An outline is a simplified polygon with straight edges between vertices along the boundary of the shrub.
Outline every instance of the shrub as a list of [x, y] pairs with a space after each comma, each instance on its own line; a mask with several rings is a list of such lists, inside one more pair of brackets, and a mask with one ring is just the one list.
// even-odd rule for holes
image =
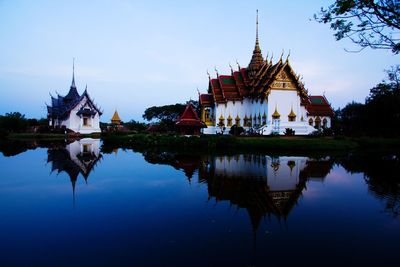
[[287, 136], [291, 136], [295, 135], [295, 131], [291, 128], [286, 128], [284, 134]]
[[237, 125], [233, 125], [230, 129], [229, 134], [236, 136], [238, 136], [244, 133], [245, 129], [244, 131], [244, 128], [239, 126], [239, 128]]

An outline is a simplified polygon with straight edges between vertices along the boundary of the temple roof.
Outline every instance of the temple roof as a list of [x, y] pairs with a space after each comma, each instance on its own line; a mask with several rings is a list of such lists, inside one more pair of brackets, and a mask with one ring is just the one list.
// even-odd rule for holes
[[334, 115], [334, 111], [325, 97], [326, 96], [309, 96], [310, 104], [306, 106], [307, 111], [308, 115], [315, 116], [332, 116]]
[[[249, 68], [241, 68], [230, 75], [218, 75], [217, 78], [210, 78], [209, 83], [208, 94], [200, 94], [200, 104], [205, 105], [209, 105], [210, 102], [225, 103], [228, 101], [233, 101], [242, 100], [246, 97], [250, 97], [254, 99], [265, 99], [270, 92], [273, 83], [282, 72], [288, 73], [290, 79], [294, 83], [301, 98], [301, 102], [304, 106], [308, 104], [308, 92], [300, 80], [300, 76], [295, 74], [290, 64], [288, 59], [284, 61], [281, 58], [277, 63], [273, 64], [270, 62], [264, 61], [258, 71], [251, 76]], [[206, 99], [209, 101], [202, 101]]]
[[87, 108], [83, 108], [78, 111], [77, 115], [95, 115], [97, 111], [101, 116], [103, 112], [98, 108], [94, 102], [90, 97], [87, 91], [87, 85], [81, 96], [79, 94], [75, 85], [74, 72], [74, 65], [73, 67], [73, 72], [72, 81], [69, 92], [64, 96], [58, 95], [57, 98], [51, 96], [51, 104], [47, 106], [48, 116], [52, 118], [56, 118], [61, 119], [68, 117], [70, 111], [77, 106], [80, 102], [86, 98], [86, 103], [90, 108], [88, 111]]
[[202, 127], [206, 127], [206, 126], [199, 118], [192, 104], [192, 103], [189, 102], [186, 107], [184, 111], [176, 123], [177, 126], [191, 126]]

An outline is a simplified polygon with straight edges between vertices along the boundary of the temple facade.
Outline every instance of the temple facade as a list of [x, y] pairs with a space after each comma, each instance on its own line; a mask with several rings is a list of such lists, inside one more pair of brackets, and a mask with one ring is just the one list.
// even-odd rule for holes
[[73, 70], [72, 82], [68, 94], [64, 96], [58, 94], [57, 98], [51, 96], [51, 105], [47, 105], [49, 125], [53, 127], [64, 127], [70, 131], [83, 134], [97, 133], [101, 132], [100, 125], [100, 117], [102, 113], [87, 92], [87, 85], [82, 95], [78, 93], [74, 77], [74, 65]]
[[236, 71], [231, 68], [231, 75], [219, 75], [215, 78], [209, 77], [208, 93], [199, 95], [199, 102], [201, 106], [201, 118], [208, 127], [203, 130], [203, 134], [227, 133], [233, 125], [242, 127], [246, 130], [256, 132], [260, 134], [267, 135], [274, 133], [283, 135], [288, 128], [294, 130], [296, 135], [306, 135], [322, 127], [330, 128], [333, 111], [325, 96], [310, 96], [298, 74], [295, 73], [289, 61], [289, 54], [284, 61], [281, 56], [277, 62], [273, 63], [273, 57], [264, 59], [260, 48], [258, 36], [258, 16], [257, 14], [255, 47], [248, 67], [239, 67]]

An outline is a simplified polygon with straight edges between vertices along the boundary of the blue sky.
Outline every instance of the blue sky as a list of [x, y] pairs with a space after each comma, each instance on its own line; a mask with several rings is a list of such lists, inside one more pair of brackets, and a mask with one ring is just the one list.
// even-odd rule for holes
[[366, 49], [360, 53], [348, 53], [343, 48], [356, 49], [349, 41], [336, 42], [329, 27], [310, 20], [315, 12], [333, 1], [277, 1], [120, 1], [0, 1], [0, 114], [11, 111], [20, 111], [28, 117], [46, 117], [45, 102], [49, 103], [49, 93], [65, 95], [71, 83], [72, 69], [72, 58], [75, 57], [75, 75], [77, 88], [82, 93], [87, 83], [89, 93], [104, 110], [102, 121], [108, 121], [116, 108], [125, 122], [131, 119], [140, 120], [145, 107], [175, 103], [197, 98], [197, 88], [202, 92], [206, 91], [208, 83], [207, 70], [215, 77], [214, 67], [216, 66], [220, 74], [230, 73], [229, 62], [236, 68], [236, 60], [244, 67], [249, 63], [255, 40], [255, 12], [259, 9], [259, 27], [260, 43], [264, 58], [269, 50], [277, 61], [284, 48], [285, 56], [291, 50], [290, 62], [294, 70], [302, 75], [306, 86], [311, 94], [325, 94], [335, 108], [340, 107], [353, 100], [363, 101], [372, 87], [384, 78], [383, 70], [398, 62], [398, 56], [393, 56], [389, 51]]

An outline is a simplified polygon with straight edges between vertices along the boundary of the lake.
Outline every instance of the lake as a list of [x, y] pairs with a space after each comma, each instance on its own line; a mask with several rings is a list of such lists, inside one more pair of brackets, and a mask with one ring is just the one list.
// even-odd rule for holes
[[344, 155], [254, 154], [207, 155], [189, 151], [181, 153], [150, 150], [139, 152], [110, 147], [102, 147], [100, 140], [83, 139], [72, 143], [56, 142], [47, 145], [36, 142], [1, 143], [0, 152], [0, 266], [273, 266], [338, 266], [349, 265], [372, 266], [398, 266], [400, 231], [400, 153], [349, 153]]

